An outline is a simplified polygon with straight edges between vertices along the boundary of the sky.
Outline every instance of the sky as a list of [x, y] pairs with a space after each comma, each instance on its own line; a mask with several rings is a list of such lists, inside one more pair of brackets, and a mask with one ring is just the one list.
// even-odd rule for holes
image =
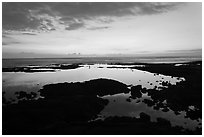
[[140, 2], [128, 2], [124, 3], [116, 2], [107, 2], [99, 3], [83, 2], [79, 3], [69, 2], [65, 3], [61, 2], [49, 3], [38, 2], [34, 3], [18, 3], [4, 2], [2, 5], [2, 54], [3, 58], [28, 57], [45, 57], [81, 55], [136, 55], [158, 53], [179, 52], [186, 51], [201, 52], [202, 46], [202, 3], [197, 2], [185, 3], [169, 3], [163, 2], [158, 3], [154, 2], [152, 3], [148, 2], [144, 3]]

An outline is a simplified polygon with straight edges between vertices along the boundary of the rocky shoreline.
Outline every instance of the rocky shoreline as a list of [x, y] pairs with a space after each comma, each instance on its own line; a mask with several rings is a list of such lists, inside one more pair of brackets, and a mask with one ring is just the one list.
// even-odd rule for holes
[[53, 65], [43, 66], [30, 66], [20, 67], [6, 68], [2, 68], [2, 72], [25, 72], [29, 73], [38, 72], [55, 72], [56, 70], [60, 70], [75, 69], [81, 67], [80, 64], [53, 64], [55, 65], [51, 64]]
[[[150, 116], [144, 113], [145, 112], [140, 113], [140, 118], [122, 117], [109, 117], [103, 121], [101, 120], [89, 121], [96, 118], [98, 113], [103, 110], [105, 106], [110, 102], [106, 99], [100, 98], [106, 95], [112, 95], [120, 93], [131, 93], [130, 100], [132, 99], [141, 98], [142, 93], [146, 93], [150, 96], [152, 100], [148, 99], [144, 99], [143, 102], [154, 109], [162, 109], [162, 111], [167, 112], [169, 108], [175, 112], [178, 116], [180, 111], [186, 111], [186, 118], [189, 118], [193, 120], [202, 119], [202, 61], [199, 66], [197, 62], [192, 62], [187, 65], [175, 66], [175, 64], [145, 64], [145, 67], [134, 67], [138, 69], [156, 73], [174, 76], [183, 76], [186, 80], [176, 84], [177, 85], [171, 85], [167, 83], [168, 88], [164, 88], [159, 91], [155, 89], [147, 89], [143, 88], [139, 85], [133, 86], [130, 89], [126, 84], [110, 79], [96, 79], [83, 82], [49, 84], [44, 86], [39, 92], [42, 97], [37, 100], [33, 99], [37, 96], [33, 93], [29, 94], [23, 92], [18, 92], [17, 95], [20, 99], [25, 98], [17, 104], [12, 104], [3, 106], [2, 111], [2, 132], [4, 135], [25, 134], [29, 135], [50, 134], [66, 134], [79, 135], [86, 134], [105, 135], [109, 134], [122, 135], [147, 134], [145, 135], [162, 134], [202, 134], [202, 129], [198, 127], [195, 131], [185, 130], [181, 127], [172, 127], [168, 120], [159, 117], [156, 122], [150, 122]], [[77, 64], [73, 66], [65, 67], [64, 69], [79, 67]], [[193, 106], [195, 109], [189, 109], [189, 106]]]

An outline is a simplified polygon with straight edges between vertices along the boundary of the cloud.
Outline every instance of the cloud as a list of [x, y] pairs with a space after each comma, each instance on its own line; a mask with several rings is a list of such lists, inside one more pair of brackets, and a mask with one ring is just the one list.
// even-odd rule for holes
[[21, 42], [10, 40], [5, 40], [7, 41], [2, 41], [2, 45], [4, 46], [14, 44], [21, 44]]
[[89, 30], [98, 30], [111, 28], [106, 26], [104, 27], [93, 27], [87, 29]]
[[132, 10], [133, 13], [137, 15], [147, 15], [156, 14], [160, 13], [167, 12], [170, 10], [176, 9], [175, 8], [179, 5], [184, 4], [182, 3], [176, 2], [178, 3], [170, 2], [171, 3], [165, 2], [152, 2], [150, 3], [138, 3], [137, 6], [135, 6]]
[[40, 21], [35, 18], [30, 17], [29, 14], [27, 7], [22, 5], [19, 3], [3, 3], [2, 8], [2, 23], [3, 29], [16, 30], [21, 30], [26, 28], [30, 28], [34, 29], [38, 26]]
[[72, 24], [71, 24], [67, 27], [64, 29], [69, 30], [73, 30], [78, 29], [84, 26], [84, 23], [74, 23]]
[[37, 34], [30, 32], [22, 32], [23, 35], [37, 35]]
[[[144, 2], [146, 3], [140, 2], [98, 2], [94, 3], [88, 2], [82, 2], [80, 3], [59, 3], [52, 5], [51, 4], [51, 9], [58, 12], [61, 16], [75, 17], [82, 18], [88, 18], [94, 16], [121, 16], [133, 14], [138, 14], [138, 12], [141, 14], [152, 14], [162, 12], [168, 10], [169, 10], [173, 7], [181, 3], [152, 3]], [[136, 9], [138, 10], [133, 10]]]
[[9, 45], [7, 43], [3, 42], [2, 41], [2, 45]]
[[[27, 30], [48, 31], [56, 30], [61, 29], [72, 30], [81, 28], [86, 25], [83, 21], [90, 20], [96, 20], [102, 23], [110, 23], [113, 21], [110, 17], [119, 17], [129, 15], [145, 15], [156, 14], [166, 12], [175, 8], [175, 7], [181, 3], [151, 3], [145, 2], [147, 3], [139, 2], [95, 2], [97, 3], [91, 2], [65, 2], [67, 3], [61, 2], [49, 3], [37, 2], [33, 3], [27, 2], [29, 3], [23, 2], [14, 2], [10, 3], [4, 1], [2, 9], [3, 13], [2, 14], [3, 29], [8, 30], [19, 30], [23, 31]], [[108, 17], [106, 18], [99, 18], [101, 17]]]
[[2, 34], [2, 38], [7, 38], [8, 36], [4, 34]]
[[[16, 38], [14, 38], [12, 34], [14, 32], [8, 32], [10, 33], [6, 32], [8, 33], [2, 34], [2, 45], [5, 46], [15, 44], [21, 44], [20, 40], [19, 42]], [[21, 33], [17, 34], [20, 35], [20, 34]]]
[[[37, 27], [31, 28], [22, 27], [21, 30], [9, 30], [9, 22], [8, 25], [8, 30], [3, 27], [2, 40], [4, 45], [2, 47], [3, 52], [13, 53], [28, 52], [32, 52], [45, 54], [49, 53], [58, 54], [76, 53], [87, 54], [114, 54], [118, 53], [127, 54], [136, 54], [142, 52], [162, 52], [168, 50], [190, 49], [199, 48], [202, 46], [201, 30], [202, 26], [201, 15], [202, 3], [188, 3], [184, 6], [177, 3], [130, 3], [135, 6], [128, 6], [114, 9], [107, 11], [100, 9], [93, 9], [94, 13], [89, 12], [83, 13], [84, 9], [79, 12], [75, 10], [76, 5], [70, 7], [74, 8], [71, 10], [67, 8], [71, 13], [65, 13], [61, 12], [61, 9], [54, 9], [55, 5], [61, 3], [37, 3], [40, 5], [35, 7], [35, 2], [31, 7], [25, 6], [21, 3], [15, 7], [10, 6], [10, 10], [7, 6], [9, 14], [17, 14], [26, 15], [22, 17], [24, 18], [37, 20]], [[33, 33], [37, 35], [27, 34], [27, 33]], [[15, 41], [20, 42], [20, 44], [15, 43]], [[4, 8], [2, 13], [5, 13]], [[16, 25], [15, 28], [19, 28]]]

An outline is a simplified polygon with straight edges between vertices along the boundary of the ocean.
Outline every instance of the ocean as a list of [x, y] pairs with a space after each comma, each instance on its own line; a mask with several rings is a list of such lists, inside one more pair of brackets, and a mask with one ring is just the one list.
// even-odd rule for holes
[[153, 56], [155, 57], [85, 57], [67, 58], [24, 58], [2, 59], [2, 66], [3, 68], [12, 67], [33, 65], [37, 65], [41, 66], [53, 64], [71, 64], [75, 63], [90, 64], [99, 64], [118, 63], [178, 63], [194, 61], [201, 61], [202, 59], [202, 58], [197, 56], [193, 57], [186, 56], [178, 57], [170, 56], [172, 57], [157, 57]]

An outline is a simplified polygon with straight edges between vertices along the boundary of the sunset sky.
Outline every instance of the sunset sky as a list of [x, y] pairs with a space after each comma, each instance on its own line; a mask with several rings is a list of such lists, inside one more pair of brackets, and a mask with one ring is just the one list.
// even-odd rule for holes
[[202, 3], [117, 3], [39, 3], [3, 3], [2, 5], [2, 49], [3, 57], [40, 57], [56, 55], [62, 56], [75, 53], [83, 55], [96, 54], [96, 55], [115, 54], [127, 54], [158, 53], [163, 53], [167, 52], [189, 50], [194, 51], [202, 49]]

